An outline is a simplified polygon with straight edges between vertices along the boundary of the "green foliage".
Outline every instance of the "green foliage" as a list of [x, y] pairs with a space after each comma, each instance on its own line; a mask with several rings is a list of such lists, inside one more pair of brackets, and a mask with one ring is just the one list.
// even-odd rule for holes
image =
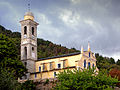
[[105, 89], [109, 90], [113, 89], [110, 87], [114, 87], [115, 85], [118, 81], [117, 79], [113, 78], [112, 78], [109, 76], [104, 72], [99, 72], [96, 76], [96, 72], [93, 71], [95, 70], [90, 69], [89, 70], [77, 71], [78, 70], [71, 71], [69, 70], [62, 72], [61, 71], [59, 75], [58, 73], [58, 82], [55, 88], [57, 90], [101, 90]]
[[115, 63], [120, 66], [120, 60], [118, 58], [118, 61]]
[[21, 90], [35, 90], [35, 85], [33, 81], [31, 80], [30, 80], [26, 81], [26, 82], [21, 84]]
[[11, 73], [9, 72], [5, 69], [1, 69], [0, 72], [0, 90], [20, 90], [20, 85], [17, 81], [15, 77], [14, 78], [12, 71]]
[[14, 74], [16, 78], [19, 77], [23, 76], [25, 71], [26, 71], [26, 69], [22, 63], [19, 59], [18, 55], [18, 51], [13, 41], [4, 35], [2, 34], [0, 34], [0, 65], [1, 67], [6, 69], [10, 72], [14, 72]]
[[110, 69], [115, 68], [120, 68], [120, 66], [119, 66], [115, 64], [115, 60], [111, 57], [111, 58], [101, 56], [100, 54], [100, 57], [98, 53], [95, 54], [97, 61], [97, 63], [96, 63], [99, 70], [105, 69], [109, 71]]
[[14, 78], [14, 72], [9, 72], [8, 70], [4, 69], [1, 68], [0, 71], [0, 90], [35, 90], [36, 85], [32, 82], [34, 81], [29, 80], [25, 82], [20, 84], [21, 83], [17, 83], [19, 82], [17, 81], [15, 76]]
[[47, 80], [44, 82], [44, 85], [49, 83], [49, 79], [45, 79]]

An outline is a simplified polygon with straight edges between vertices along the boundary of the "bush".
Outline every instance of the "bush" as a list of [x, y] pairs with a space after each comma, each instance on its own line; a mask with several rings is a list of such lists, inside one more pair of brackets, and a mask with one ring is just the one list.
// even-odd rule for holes
[[115, 85], [118, 81], [117, 79], [113, 78], [110, 76], [109, 76], [104, 72], [100, 72], [96, 75], [97, 72], [93, 72], [95, 71], [91, 69], [87, 70], [79, 71], [76, 70], [72, 71], [68, 70], [63, 72], [60, 72], [58, 75], [58, 81], [59, 81], [56, 86], [55, 89], [58, 90], [67, 90], [65, 89], [72, 90], [100, 90], [107, 89], [109, 90], [113, 88], [110, 88], [115, 86]]

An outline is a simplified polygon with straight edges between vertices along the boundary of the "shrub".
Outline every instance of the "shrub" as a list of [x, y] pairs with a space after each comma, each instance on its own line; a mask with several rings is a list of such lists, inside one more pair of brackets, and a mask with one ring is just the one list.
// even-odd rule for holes
[[95, 71], [91, 69], [87, 69], [87, 70], [80, 71], [76, 70], [72, 71], [69, 70], [62, 72], [61, 71], [58, 75], [58, 81], [59, 81], [56, 86], [55, 89], [58, 90], [67, 90], [65, 89], [72, 90], [100, 90], [107, 89], [109, 90], [113, 88], [110, 88], [115, 86], [115, 85], [118, 81], [117, 79], [113, 78], [110, 76], [109, 76], [104, 72], [100, 72], [96, 75], [97, 72], [93, 72]]

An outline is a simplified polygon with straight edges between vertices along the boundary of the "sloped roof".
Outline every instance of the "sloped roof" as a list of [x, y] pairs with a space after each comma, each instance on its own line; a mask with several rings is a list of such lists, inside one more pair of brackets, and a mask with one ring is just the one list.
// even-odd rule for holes
[[43, 58], [38, 59], [37, 61], [40, 61], [50, 59], [63, 57], [76, 55], [81, 54], [80, 52], [76, 52], [74, 53], [73, 53], [61, 55], [51, 57]]

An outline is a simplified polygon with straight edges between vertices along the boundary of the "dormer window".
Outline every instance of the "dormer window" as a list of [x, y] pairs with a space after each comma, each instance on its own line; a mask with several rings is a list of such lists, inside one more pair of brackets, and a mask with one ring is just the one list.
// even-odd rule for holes
[[34, 27], [32, 27], [32, 35], [34, 35]]
[[27, 26], [25, 26], [24, 29], [24, 34], [27, 34]]

